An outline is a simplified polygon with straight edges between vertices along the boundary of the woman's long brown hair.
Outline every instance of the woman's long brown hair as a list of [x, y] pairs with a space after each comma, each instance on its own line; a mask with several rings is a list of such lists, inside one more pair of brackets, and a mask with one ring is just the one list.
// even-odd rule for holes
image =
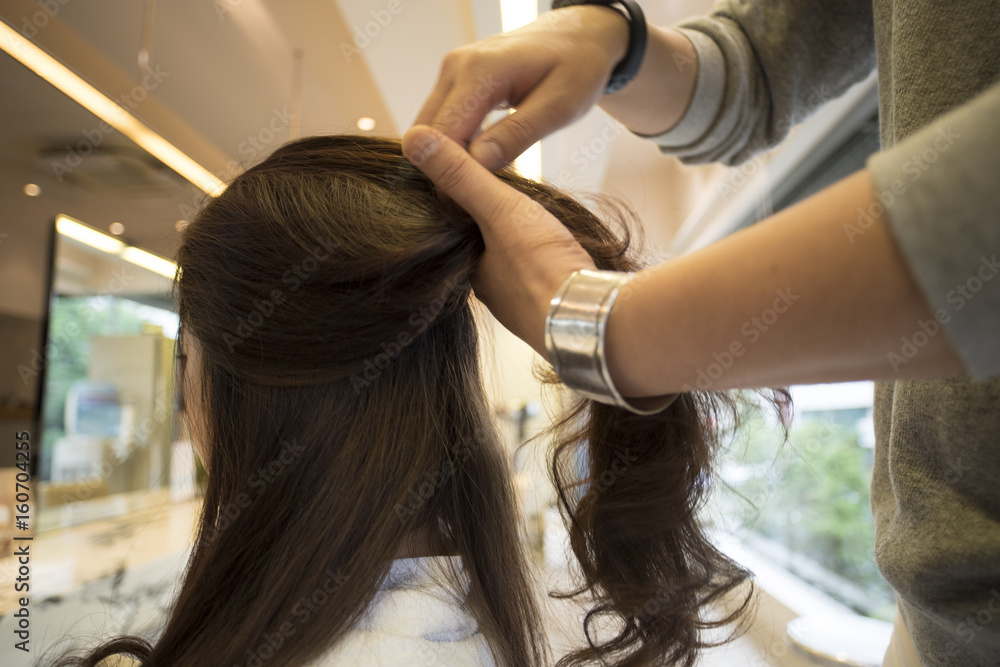
[[[182, 588], [166, 627], [152, 645], [134, 636], [112, 639], [83, 657], [65, 657], [59, 665], [91, 665], [116, 652], [138, 657], [144, 666], [256, 664], [254, 656], [268, 667], [305, 665], [333, 647], [371, 603], [392, 561], [412, 534], [423, 529], [434, 545], [461, 557], [467, 581], [465, 604], [478, 623], [499, 665], [521, 667], [546, 664], [545, 640], [518, 529], [518, 512], [507, 459], [482, 383], [469, 280], [485, 247], [477, 225], [463, 210], [438, 196], [432, 184], [402, 156], [398, 140], [352, 136], [320, 136], [290, 142], [234, 180], [184, 231], [176, 290], [183, 333], [199, 342], [209, 475], [203, 512]], [[692, 664], [706, 627], [737, 621], [746, 613], [749, 592], [733, 613], [706, 619], [705, 607], [744, 582], [748, 574], [710, 545], [695, 514], [708, 488], [719, 420], [736, 409], [735, 398], [724, 393], [685, 394], [667, 410], [649, 418], [581, 399], [557, 425], [553, 472], [584, 581], [578, 593], [593, 601], [579, 649], [559, 664]], [[572, 230], [602, 269], [635, 270], [627, 234], [616, 234], [583, 206], [559, 191], [504, 170], [499, 177], [543, 204]], [[612, 636], [598, 637], [593, 624], [600, 617], [612, 620]]]

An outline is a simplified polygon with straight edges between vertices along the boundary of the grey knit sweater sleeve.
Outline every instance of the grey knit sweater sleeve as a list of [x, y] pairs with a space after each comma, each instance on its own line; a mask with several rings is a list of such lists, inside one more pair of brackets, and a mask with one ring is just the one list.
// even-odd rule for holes
[[[693, 44], [698, 58], [698, 74], [693, 98], [680, 122], [662, 135], [647, 137], [660, 145], [663, 150], [687, 163], [721, 162], [735, 165], [781, 141], [792, 127], [825, 102], [836, 97], [873, 70], [876, 63], [871, 0], [839, 0], [835, 2], [744, 2], [736, 0], [718, 3], [712, 14], [687, 21], [678, 26]], [[694, 65], [679, 60], [677, 67]]]
[[[935, 318], [915, 325], [911, 345], [922, 341], [920, 331], [936, 331], [939, 322], [972, 378], [982, 379], [1000, 374], [1000, 164], [1000, 82], [968, 102], [948, 112], [892, 148], [876, 154], [867, 160], [878, 200], [884, 207], [889, 227], [914, 278]], [[862, 234], [870, 217], [860, 211], [855, 225], [844, 228], [849, 238]], [[907, 362], [902, 341], [898, 359], [889, 359], [901, 365]]]
[[[900, 350], [890, 360], [897, 369], [910, 360], [904, 353], [914, 351], [928, 330], [945, 332], [971, 377], [979, 379], [1000, 375], [1000, 272], [995, 253], [1000, 252], [1000, 88], [996, 85], [919, 130], [919, 122], [896, 123], [897, 107], [892, 102], [892, 88], [880, 91], [883, 110], [896, 109], [895, 115], [883, 119], [883, 141], [892, 144], [905, 136], [905, 142], [887, 146], [867, 162], [882, 209], [860, 215], [844, 228], [851, 243], [870, 226], [873, 214], [883, 214], [911, 273], [936, 320], [914, 324], [913, 339], [900, 341]], [[659, 144], [662, 151], [689, 163], [720, 161], [732, 166], [781, 141], [793, 125], [864, 77], [875, 65], [875, 30], [871, 0], [813, 3], [793, 0], [745, 2], [740, 0], [723, 0], [710, 15], [677, 26], [689, 38], [698, 57], [695, 91], [683, 118], [667, 132], [648, 138]], [[919, 68], [899, 57], [899, 62], [883, 63], [880, 87], [899, 79], [896, 88], [926, 77]], [[947, 85], [907, 102], [912, 106], [946, 107], [955, 94]], [[981, 37], [966, 29], [965, 33], [946, 36], [954, 52], [972, 51]], [[973, 90], [978, 81], [959, 81]], [[680, 61], [678, 67], [694, 65]]]

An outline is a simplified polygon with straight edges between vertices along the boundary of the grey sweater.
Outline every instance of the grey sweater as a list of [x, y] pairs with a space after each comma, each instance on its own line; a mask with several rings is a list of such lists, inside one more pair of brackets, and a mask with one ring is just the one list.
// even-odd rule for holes
[[699, 71], [692, 103], [678, 125], [653, 140], [682, 161], [739, 163], [780, 141], [794, 124], [878, 66], [882, 150], [867, 163], [894, 238], [935, 319], [914, 323], [913, 332], [886, 356], [900, 367], [930, 335], [946, 335], [968, 372], [946, 380], [879, 382], [875, 391], [876, 452], [871, 498], [876, 527], [876, 560], [882, 574], [896, 590], [901, 612], [924, 665], [1000, 665], [1000, 262], [1000, 1], [866, 0], [811, 2], [792, 0], [731, 0], [718, 3], [714, 14], [681, 24], [698, 53]]

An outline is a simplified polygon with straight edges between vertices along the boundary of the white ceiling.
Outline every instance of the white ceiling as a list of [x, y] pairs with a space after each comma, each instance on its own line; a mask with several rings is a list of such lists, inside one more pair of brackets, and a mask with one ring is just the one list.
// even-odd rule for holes
[[[124, 98], [139, 118], [225, 180], [295, 135], [293, 110], [298, 110], [298, 134], [358, 132], [354, 122], [363, 115], [376, 119], [374, 134], [398, 136], [409, 126], [434, 84], [443, 54], [454, 47], [500, 31], [499, 0], [395, 0], [396, 13], [388, 13], [389, 0], [90, 0], [53, 0], [45, 4], [59, 9], [53, 16], [34, 0], [0, 0], [0, 17], [114, 99]], [[103, 133], [98, 120], [6, 54], [0, 52], [0, 87], [4, 92], [0, 123], [0, 310], [28, 316], [39, 316], [45, 297], [38, 275], [45, 263], [45, 240], [52, 218], [61, 211], [103, 230], [114, 220], [125, 224], [125, 240], [168, 257], [177, 249], [176, 220], [188, 218], [201, 199], [199, 191], [172, 172], [143, 158], [134, 145], [116, 132]], [[694, 204], [699, 185], [716, 172], [711, 168], [690, 169], [660, 155], [655, 148], [624, 131], [593, 164], [574, 172], [574, 187], [612, 190], [633, 202], [654, 242], [663, 246]], [[573, 150], [598, 137], [607, 118], [598, 110], [545, 143], [545, 173], [560, 173]], [[86, 165], [62, 174], [56, 171], [90, 145], [122, 151], [141, 171], [113, 174], [119, 185], [111, 189], [82, 178], [120, 160], [88, 160]], [[661, 0], [643, 2], [651, 23], [669, 23], [710, 8], [711, 0]], [[151, 7], [148, 63], [155, 75], [143, 89], [139, 60], [144, 14]], [[301, 53], [301, 107], [295, 106], [295, 52]], [[43, 195], [30, 199], [21, 191], [28, 181], [41, 185]], [[371, 38], [358, 50], [353, 37], [367, 28]], [[126, 177], [144, 176], [146, 187], [128, 187]]]

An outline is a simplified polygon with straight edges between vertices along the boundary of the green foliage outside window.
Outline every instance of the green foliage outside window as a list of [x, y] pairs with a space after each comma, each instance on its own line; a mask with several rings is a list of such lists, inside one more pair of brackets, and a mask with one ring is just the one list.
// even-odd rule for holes
[[734, 521], [761, 545], [780, 545], [768, 554], [786, 568], [862, 614], [891, 620], [895, 607], [892, 591], [879, 573], [874, 562], [874, 526], [869, 501], [873, 451], [860, 445], [858, 428], [836, 423], [826, 418], [808, 417], [796, 424], [783, 444], [781, 428], [768, 423], [757, 413], [748, 415], [721, 468], [726, 484], [719, 496], [728, 522]]

